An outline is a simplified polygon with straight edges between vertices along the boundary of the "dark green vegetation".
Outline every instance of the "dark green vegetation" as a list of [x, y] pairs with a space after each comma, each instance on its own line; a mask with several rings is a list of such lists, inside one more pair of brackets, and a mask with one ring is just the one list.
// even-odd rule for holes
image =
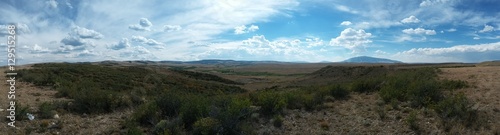
[[[70, 103], [42, 103], [39, 107], [39, 113], [42, 118], [48, 118], [54, 116], [54, 110], [63, 110], [74, 113], [98, 114], [114, 112], [129, 108], [134, 109], [133, 115], [121, 123], [128, 134], [140, 134], [144, 132], [155, 134], [179, 134], [183, 133], [198, 134], [253, 134], [252, 121], [249, 117], [259, 113], [262, 118], [272, 120], [272, 124], [278, 128], [283, 125], [285, 109], [301, 109], [310, 110], [321, 109], [324, 102], [334, 102], [340, 100], [349, 100], [350, 94], [355, 93], [378, 93], [383, 100], [395, 108], [401, 103], [406, 102], [414, 109], [427, 108], [436, 112], [444, 123], [457, 121], [468, 126], [473, 124], [478, 113], [470, 107], [470, 102], [462, 95], [445, 94], [450, 90], [469, 87], [466, 82], [453, 80], [437, 80], [439, 70], [435, 68], [420, 68], [398, 69], [381, 66], [351, 66], [341, 67], [327, 66], [306, 76], [306, 79], [323, 81], [320, 83], [305, 83], [310, 80], [303, 81], [301, 85], [289, 86], [274, 86], [261, 90], [249, 92], [239, 87], [242, 83], [205, 73], [190, 71], [180, 68], [164, 69], [150, 69], [132, 66], [124, 67], [114, 67], [86, 64], [35, 64], [32, 69], [20, 70], [18, 74], [22, 81], [30, 82], [37, 86], [50, 87], [58, 91], [57, 96], [73, 99]], [[412, 130], [419, 130], [416, 112], [412, 112], [406, 120]], [[385, 110], [373, 110], [378, 112], [381, 118], [386, 118]]]

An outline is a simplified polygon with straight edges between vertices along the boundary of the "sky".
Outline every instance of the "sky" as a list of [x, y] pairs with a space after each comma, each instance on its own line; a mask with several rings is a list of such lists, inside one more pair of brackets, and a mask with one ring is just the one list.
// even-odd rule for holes
[[[427, 62], [431, 63], [446, 62], [480, 62], [500, 59], [500, 1], [496, 0], [322, 0], [189, 0], [183, 1], [175, 0], [147, 0], [143, 1], [127, 0], [2, 0], [0, 4], [0, 47], [7, 48], [8, 25], [15, 24], [17, 29], [16, 64], [25, 64], [47, 62], [88, 62], [110, 60], [121, 61], [140, 60], [163, 61], [161, 60], [188, 61], [211, 59], [262, 61], [313, 62], [335, 62], [358, 56], [368, 56], [391, 59], [411, 63]], [[0, 52], [6, 59], [0, 59], [0, 65], [7, 65], [7, 50]]]

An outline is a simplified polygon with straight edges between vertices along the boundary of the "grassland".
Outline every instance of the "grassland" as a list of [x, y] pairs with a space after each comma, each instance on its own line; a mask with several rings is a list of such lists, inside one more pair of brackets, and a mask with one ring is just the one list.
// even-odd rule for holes
[[[214, 65], [163, 65], [144, 62], [136, 64], [132, 63], [108, 63], [60, 63], [36, 64], [19, 71], [19, 77], [23, 88], [30, 89], [31, 94], [23, 93], [20, 107], [25, 109], [17, 113], [22, 127], [16, 131], [10, 129], [6, 130], [23, 134], [42, 134], [53, 133], [82, 134], [98, 132], [104, 134], [295, 134], [370, 134], [374, 133], [387, 134], [483, 134], [499, 133], [497, 126], [487, 119], [499, 119], [495, 115], [498, 111], [498, 105], [486, 109], [476, 107], [478, 103], [487, 104], [475, 97], [468, 96], [469, 91], [495, 86], [477, 86], [479, 82], [473, 82], [478, 76], [469, 75], [467, 81], [445, 78], [452, 69], [477, 68], [470, 65], [444, 64], [423, 65], [357, 64], [263, 64], [234, 66]], [[38, 118], [31, 122], [22, 115], [28, 112], [35, 114]], [[86, 121], [90, 126], [82, 126], [76, 123]], [[34, 96], [38, 101], [22, 101]], [[91, 129], [100, 125], [107, 125], [102, 128]], [[62, 118], [53, 118], [56, 113]], [[492, 68], [490, 72], [498, 72]]]

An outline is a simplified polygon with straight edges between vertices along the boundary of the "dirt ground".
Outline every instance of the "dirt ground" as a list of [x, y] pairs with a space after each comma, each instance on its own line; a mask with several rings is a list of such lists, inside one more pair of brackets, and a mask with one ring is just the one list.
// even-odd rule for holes
[[443, 73], [441, 77], [444, 78], [457, 80], [464, 80], [468, 82], [474, 87], [463, 89], [456, 92], [464, 92], [468, 99], [475, 103], [473, 108], [485, 113], [488, 117], [487, 123], [492, 125], [491, 129], [495, 130], [496, 133], [500, 133], [500, 66], [481, 66], [477, 67], [451, 68], [442, 68]]

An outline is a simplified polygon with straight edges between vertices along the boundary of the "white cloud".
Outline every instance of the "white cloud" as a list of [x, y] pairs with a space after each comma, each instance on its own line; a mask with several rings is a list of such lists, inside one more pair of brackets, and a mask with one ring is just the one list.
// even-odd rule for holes
[[497, 43], [493, 43], [470, 45], [459, 45], [450, 47], [438, 48], [414, 48], [407, 51], [400, 52], [395, 55], [403, 57], [409, 61], [421, 61], [444, 62], [460, 61], [465, 62], [478, 62], [490, 60], [498, 60], [500, 57], [500, 42], [495, 42]]
[[319, 38], [306, 38], [305, 40], [305, 44], [306, 42], [308, 46], [306, 47], [309, 48], [319, 46], [323, 46], [324, 44], [323, 40], [322, 40]]
[[51, 8], [55, 8], [53, 9], [57, 8], [58, 2], [54, 0], [48, 0], [47, 2], [46, 0], [46, 4]]
[[107, 47], [114, 50], [119, 50], [127, 48], [130, 48], [131, 46], [131, 45], [128, 39], [126, 38], [122, 38], [122, 40], [115, 44], [113, 44]]
[[353, 14], [358, 14], [359, 12], [348, 7], [343, 5], [335, 5], [335, 7], [337, 10]]
[[76, 36], [68, 35], [70, 36], [68, 36], [61, 40], [61, 44], [62, 43], [66, 45], [76, 46], [80, 46], [91, 43], [83, 39]]
[[420, 5], [422, 7], [431, 6], [439, 4], [442, 4], [447, 2], [451, 0], [425, 0], [421, 2]]
[[386, 52], [381, 50], [377, 50], [376, 49], [375, 54], [380, 56], [381, 55], [385, 55], [390, 54]]
[[494, 31], [494, 27], [489, 25], [484, 25], [484, 28], [483, 29], [478, 32], [480, 33], [484, 33]]
[[152, 45], [152, 46], [156, 45], [160, 45], [163, 44], [157, 41], [152, 39], [148, 39], [144, 37], [140, 36], [132, 36], [131, 40], [135, 42], [137, 42], [148, 45]]
[[51, 51], [47, 48], [44, 48], [40, 46], [37, 44], [36, 43], [30, 51], [30, 53], [48, 53]]
[[[16, 35], [26, 34], [30, 34], [31, 32], [31, 31], [28, 25], [23, 23], [16, 23], [15, 26], [16, 31]], [[8, 30], [8, 26], [11, 26], [9, 25], [0, 25], [0, 36], [10, 35], [9, 34]]]
[[99, 39], [103, 38], [103, 35], [100, 33], [93, 30], [91, 30], [81, 27], [77, 26], [77, 27], [73, 29], [73, 34], [75, 34], [81, 38], [86, 39]]
[[103, 35], [96, 31], [87, 29], [82, 27], [76, 26], [75, 29], [74, 27], [70, 33], [68, 33], [68, 36], [61, 40], [61, 44], [62, 43], [66, 45], [76, 46], [89, 45], [93, 45], [93, 42], [89, 41], [91, 39], [99, 39], [103, 38]]
[[145, 47], [139, 46], [134, 46], [129, 48], [123, 52], [118, 55], [122, 58], [137, 60], [150, 60], [158, 58], [147, 49]]
[[253, 32], [259, 29], [259, 27], [255, 25], [251, 25], [247, 30], [250, 32]]
[[448, 32], [453, 32], [457, 31], [457, 29], [453, 28], [446, 30]]
[[343, 21], [340, 25], [344, 26], [348, 26], [352, 24], [350, 21]]
[[408, 28], [410, 29], [406, 29], [402, 30], [402, 32], [408, 34], [422, 35], [426, 34], [424, 35], [434, 35], [436, 34], [435, 30], [427, 30], [422, 28], [418, 28], [414, 29], [412, 28]]
[[238, 26], [234, 27], [234, 33], [238, 35], [239, 34], [244, 34], [246, 33], [253, 32], [259, 29], [259, 27], [255, 25], [251, 25], [251, 26], [247, 28], [245, 25], [240, 25], [242, 26]]
[[229, 58], [239, 60], [269, 60], [292, 61], [307, 61], [328, 60], [324, 56], [320, 55], [319, 50], [308, 50], [307, 48], [310, 43], [316, 42], [322, 40], [315, 38], [307, 38], [305, 43], [298, 39], [278, 39], [273, 41], [266, 39], [264, 35], [258, 35], [247, 39], [240, 42], [231, 42], [215, 44], [211, 44], [210, 47], [211, 49], [200, 54], [195, 57], [205, 59], [209, 58], [220, 59], [225, 59]]
[[82, 51], [72, 55], [67, 56], [70, 57], [77, 58], [82, 57], [89, 57], [96, 56], [100, 55], [98, 53], [94, 51], [88, 50], [87, 51], [86, 49]]
[[139, 23], [140, 24], [129, 25], [129, 29], [135, 30], [138, 31], [151, 31], [150, 26], [151, 28], [152, 24], [147, 18], [140, 18]]
[[164, 25], [164, 31], [167, 32], [171, 32], [178, 31], [182, 29], [182, 27], [178, 25]]
[[66, 5], [71, 9], [73, 9], [73, 6], [71, 4], [71, 2], [70, 4], [67, 0], [66, 3]]
[[418, 23], [421, 21], [419, 19], [412, 15], [413, 16], [407, 17], [409, 18], [404, 18], [404, 19], [400, 21], [403, 23]]
[[330, 45], [335, 46], [340, 46], [344, 47], [353, 51], [352, 53], [354, 53], [363, 52], [364, 50], [365, 44], [367, 44], [373, 42], [369, 39], [373, 36], [372, 35], [371, 33], [368, 33], [361, 29], [357, 30], [351, 28], [347, 28], [341, 32], [340, 36], [331, 39], [330, 44]]
[[479, 40], [481, 38], [479, 37], [473, 37], [474, 40]]

